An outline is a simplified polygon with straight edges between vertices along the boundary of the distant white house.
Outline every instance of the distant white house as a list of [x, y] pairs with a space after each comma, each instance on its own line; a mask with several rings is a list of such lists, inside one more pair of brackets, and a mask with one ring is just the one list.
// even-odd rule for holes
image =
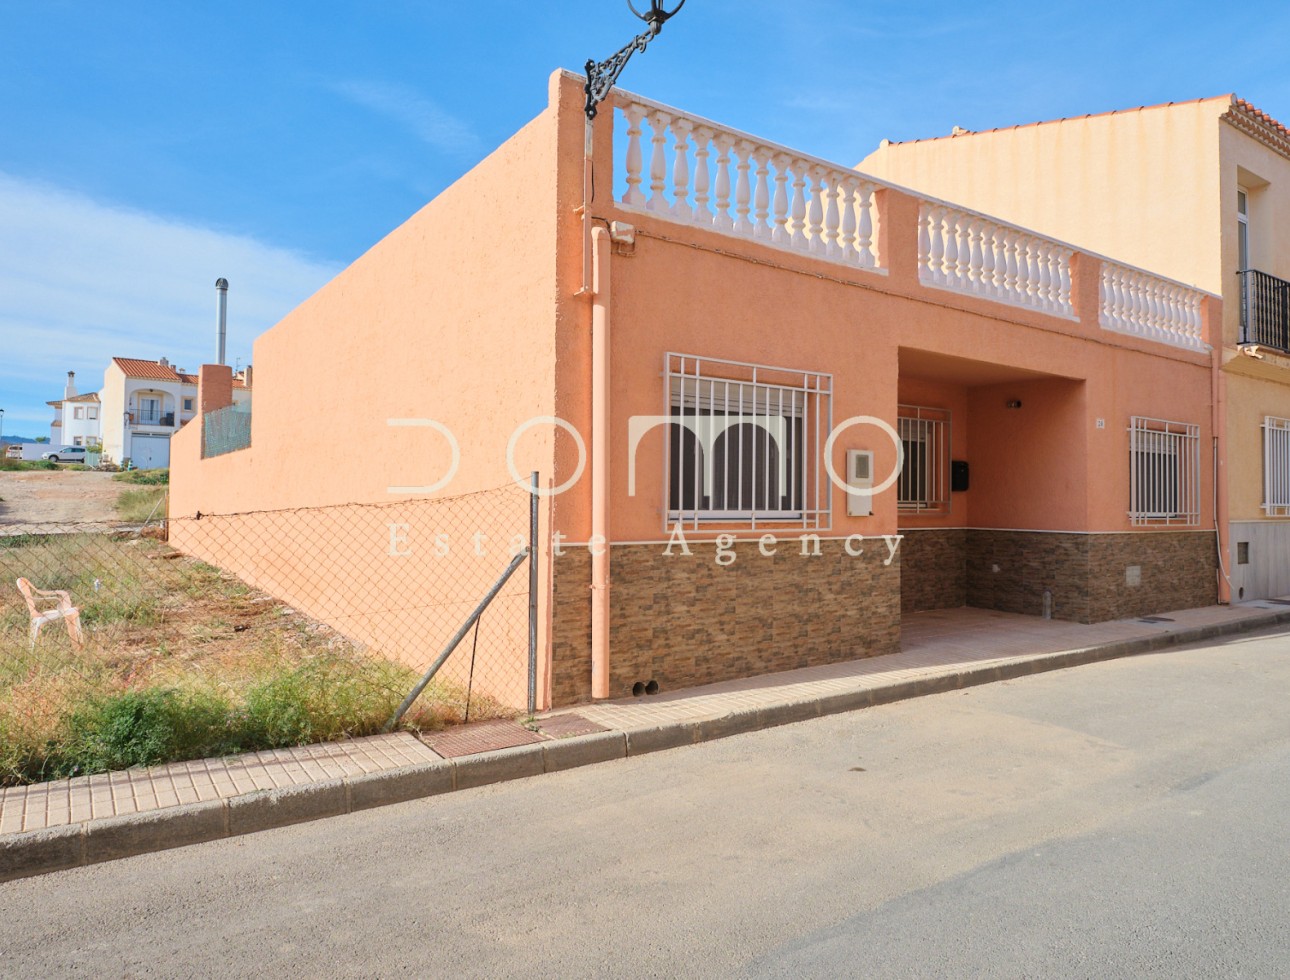
[[[197, 415], [197, 376], [176, 368], [164, 357], [156, 361], [114, 357], [105, 372], [101, 393], [102, 438], [104, 458], [120, 464], [128, 460], [137, 468], [156, 468], [169, 466], [169, 441], [172, 434]], [[248, 405], [251, 398], [250, 367], [234, 376], [233, 395], [235, 405]]]
[[97, 446], [101, 441], [101, 406], [98, 392], [78, 394], [73, 371], [68, 371], [63, 399], [46, 403], [54, 409], [54, 417], [50, 427], [50, 447], [57, 449], [63, 446], [83, 446], [89, 448]]

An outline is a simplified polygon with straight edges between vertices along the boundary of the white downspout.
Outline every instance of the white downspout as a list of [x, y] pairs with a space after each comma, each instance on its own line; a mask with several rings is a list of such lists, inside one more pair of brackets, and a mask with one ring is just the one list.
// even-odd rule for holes
[[610, 649], [610, 562], [608, 540], [609, 493], [608, 482], [610, 324], [611, 287], [609, 262], [610, 236], [604, 227], [597, 226], [592, 229], [592, 422], [591, 477], [592, 508], [591, 515], [591, 628], [592, 698], [602, 699], [610, 697], [609, 663]]
[[1232, 582], [1225, 564], [1225, 556], [1230, 548], [1229, 503], [1226, 454], [1227, 422], [1226, 385], [1222, 373], [1222, 348], [1221, 342], [1211, 351], [1211, 366], [1212, 388], [1211, 394], [1214, 453], [1213, 465], [1214, 473], [1214, 514], [1218, 563], [1218, 577], [1217, 588], [1219, 604], [1230, 604], [1232, 600]]

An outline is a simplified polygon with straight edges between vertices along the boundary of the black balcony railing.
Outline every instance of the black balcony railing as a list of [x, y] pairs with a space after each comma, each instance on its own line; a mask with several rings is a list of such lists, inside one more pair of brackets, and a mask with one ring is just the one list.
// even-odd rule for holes
[[1241, 280], [1241, 344], [1254, 344], [1290, 353], [1290, 283], [1257, 270], [1246, 270], [1239, 273]]
[[130, 412], [130, 420], [131, 424], [174, 427], [174, 412], [166, 413], [142, 411], [142, 412]]

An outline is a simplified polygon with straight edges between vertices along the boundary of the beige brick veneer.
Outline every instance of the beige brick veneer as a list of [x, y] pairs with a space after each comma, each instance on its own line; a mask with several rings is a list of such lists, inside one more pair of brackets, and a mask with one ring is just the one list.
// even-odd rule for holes
[[908, 613], [947, 608], [958, 608], [968, 604], [966, 578], [967, 529], [958, 528], [946, 529], [931, 528], [902, 530], [901, 557], [901, 612]]
[[[1090, 623], [1208, 605], [1216, 603], [1216, 556], [1213, 532], [1148, 531], [1116, 534], [1075, 534], [973, 529], [967, 532], [967, 605], [1031, 615], [1042, 614], [1044, 590], [1052, 591], [1054, 618]], [[1140, 568], [1140, 585], [1130, 586], [1125, 579], [1130, 565]]]
[[[663, 556], [664, 545], [614, 545], [611, 554], [611, 698], [629, 696], [634, 682], [656, 680], [663, 691], [719, 681], [898, 652], [900, 623], [900, 556], [885, 566], [888, 550], [882, 540], [865, 541], [865, 553], [857, 558], [846, 555], [841, 541], [821, 541], [819, 557], [802, 556], [797, 537], [785, 536], [773, 557], [760, 556], [755, 542], [739, 542], [734, 565], [719, 567], [713, 544], [690, 542], [692, 556]], [[552, 705], [577, 703], [590, 699], [590, 557], [584, 549], [572, 549], [554, 561]]]

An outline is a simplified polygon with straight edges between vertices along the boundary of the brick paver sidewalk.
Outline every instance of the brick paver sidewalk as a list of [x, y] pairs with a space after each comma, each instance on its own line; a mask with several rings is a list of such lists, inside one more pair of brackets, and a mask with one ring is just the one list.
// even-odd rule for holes
[[1218, 606], [1175, 612], [1159, 617], [1083, 625], [974, 609], [945, 610], [906, 617], [901, 654], [722, 683], [645, 698], [600, 703], [552, 713], [536, 720], [539, 735], [512, 723], [488, 723], [422, 740], [404, 733], [97, 775], [6, 789], [0, 792], [0, 836], [217, 800], [226, 800], [262, 791], [321, 784], [367, 774], [401, 771], [418, 765], [552, 739], [603, 737], [603, 731], [622, 732], [711, 720], [732, 714], [958, 674], [966, 670], [1044, 659], [1070, 651], [1269, 617], [1269, 611], [1287, 613], [1290, 602], [1274, 600], [1232, 607]]

